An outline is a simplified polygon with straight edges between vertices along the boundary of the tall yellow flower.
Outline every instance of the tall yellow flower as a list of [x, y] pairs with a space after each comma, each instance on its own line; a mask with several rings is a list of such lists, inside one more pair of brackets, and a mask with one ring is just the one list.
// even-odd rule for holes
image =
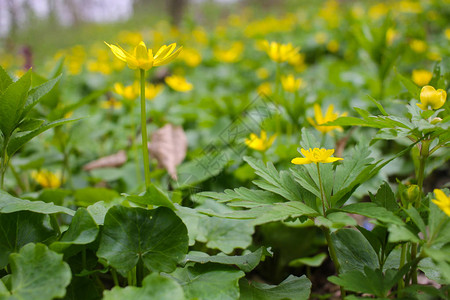
[[193, 85], [191, 83], [187, 82], [185, 78], [181, 76], [173, 75], [165, 78], [165, 82], [173, 89], [176, 91], [183, 92], [188, 92], [192, 90], [193, 89]]
[[56, 173], [53, 173], [45, 169], [43, 169], [39, 171], [34, 171], [31, 173], [31, 177], [40, 185], [45, 188], [57, 188], [61, 186], [60, 174]]
[[445, 91], [441, 89], [436, 90], [434, 87], [427, 85], [421, 89], [420, 98], [421, 103], [419, 104], [418, 102], [417, 106], [423, 110], [428, 110], [430, 106], [431, 108], [432, 109], [438, 109], [442, 107], [445, 103], [447, 95], [446, 91]]
[[326, 163], [331, 163], [339, 160], [343, 160], [343, 158], [334, 157], [330, 157], [332, 156], [335, 150], [334, 149], [330, 149], [328, 150], [324, 148], [317, 148], [306, 150], [302, 148], [301, 149], [301, 153], [302, 153], [304, 157], [297, 157], [291, 160], [291, 163], [295, 164]]
[[105, 43], [111, 50], [116, 57], [123, 61], [127, 63], [129, 68], [133, 69], [137, 69], [148, 70], [154, 67], [163, 65], [168, 63], [175, 59], [181, 51], [182, 47], [175, 50], [176, 46], [176, 43], [173, 43], [168, 46], [164, 45], [153, 55], [152, 49], [148, 49], [142, 40], [135, 48], [133, 54], [131, 54], [119, 46], [109, 44], [105, 42]]
[[428, 84], [432, 78], [432, 74], [433, 75], [430, 71], [426, 70], [413, 70], [412, 73], [412, 78], [413, 82], [419, 86], [424, 86]]
[[283, 89], [288, 92], [293, 93], [295, 92], [301, 87], [302, 83], [302, 79], [300, 78], [296, 78], [291, 74], [287, 76], [281, 76], [281, 81]]
[[300, 48], [298, 47], [295, 48], [291, 43], [285, 44], [280, 44], [276, 42], [273, 42], [269, 43], [268, 41], [264, 41], [262, 46], [264, 50], [272, 60], [278, 63], [285, 62], [289, 60], [290, 58], [294, 56], [299, 52]]
[[[339, 116], [337, 112], [333, 112], [334, 108], [334, 105], [332, 104], [329, 105], [325, 115], [322, 114], [322, 112], [321, 108], [318, 104], [314, 104], [314, 115], [315, 115], [314, 119], [313, 119], [309, 117], [307, 119], [312, 126], [313, 126], [319, 131], [325, 134], [334, 130], [342, 131], [343, 130], [341, 126], [322, 126], [323, 124], [336, 120]], [[346, 116], [347, 114], [348, 113], [344, 113], [340, 115], [341, 116]]]
[[250, 139], [245, 139], [245, 143], [248, 147], [258, 151], [266, 151], [273, 143], [276, 137], [276, 134], [269, 138], [268, 139], [267, 134], [264, 130], [261, 130], [261, 132], [260, 137], [253, 133], [250, 134]]
[[432, 199], [433, 202], [445, 213], [450, 217], [450, 197], [445, 195], [445, 193], [441, 190], [437, 189], [433, 189], [435, 190], [433, 191], [437, 199]]

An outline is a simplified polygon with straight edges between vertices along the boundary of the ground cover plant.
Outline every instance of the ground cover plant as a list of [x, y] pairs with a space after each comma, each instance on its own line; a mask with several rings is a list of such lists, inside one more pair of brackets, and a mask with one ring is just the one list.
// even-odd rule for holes
[[261, 5], [197, 3], [194, 10], [205, 13], [201, 18], [191, 11], [173, 25], [166, 16], [126, 25], [105, 25], [95, 32], [96, 25], [87, 25], [94, 34], [76, 44], [50, 51], [37, 44], [33, 53], [16, 51], [23, 37], [17, 35], [0, 49], [0, 299], [263, 299], [448, 299], [450, 276], [450, 143], [449, 64], [450, 29], [448, 5], [440, 1], [347, 2], [331, 0], [310, 4], [287, 1], [265, 10]]

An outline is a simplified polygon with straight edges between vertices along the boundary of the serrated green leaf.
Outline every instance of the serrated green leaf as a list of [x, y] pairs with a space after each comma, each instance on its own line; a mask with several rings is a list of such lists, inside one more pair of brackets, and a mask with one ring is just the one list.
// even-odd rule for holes
[[416, 208], [412, 207], [409, 208], [404, 210], [408, 215], [421, 232], [424, 234], [424, 238], [427, 239], [427, 233], [426, 226], [422, 218]]
[[241, 294], [239, 299], [244, 300], [304, 300], [309, 299], [311, 288], [311, 283], [305, 275], [298, 277], [291, 275], [278, 285], [269, 285], [264, 283], [254, 282], [249, 283], [246, 279], [241, 279], [239, 283]]
[[219, 300], [234, 300], [239, 298], [239, 287], [238, 282], [241, 277], [245, 276], [244, 272], [235, 269], [231, 267], [217, 264], [197, 264], [192, 267], [186, 267], [182, 269], [178, 269], [170, 275], [176, 279], [180, 283], [184, 290], [185, 295], [187, 299], [208, 300], [212, 299]]
[[40, 201], [31, 201], [14, 197], [4, 191], [0, 191], [0, 213], [10, 213], [20, 211], [30, 211], [45, 214], [63, 213], [74, 216], [75, 211], [65, 207], [55, 205], [51, 203], [47, 203]]
[[10, 261], [12, 274], [11, 283], [11, 295], [17, 299], [50, 300], [56, 298], [60, 298], [64, 296], [66, 292], [66, 288], [69, 284], [71, 280], [71, 271], [69, 265], [63, 261], [62, 256], [50, 250], [44, 244], [34, 244], [30, 243], [23, 247], [20, 252], [11, 254]]
[[377, 192], [375, 196], [376, 197], [371, 197], [373, 202], [377, 204], [378, 206], [383, 207], [392, 212], [394, 212], [398, 210], [399, 209], [399, 205], [397, 204], [395, 196], [390, 186], [387, 182], [384, 182], [380, 187]]
[[54, 242], [50, 245], [50, 249], [60, 253], [72, 245], [83, 245], [88, 244], [94, 241], [99, 231], [99, 228], [90, 214], [85, 208], [79, 208], [72, 219], [68, 229], [63, 235], [59, 241]]
[[59, 75], [59, 76], [53, 79], [49, 80], [42, 84], [38, 86], [33, 88], [28, 92], [28, 96], [20, 118], [21, 119], [25, 118], [26, 116], [34, 106], [38, 103], [42, 96], [46, 95], [49, 91], [50, 92], [59, 81], [61, 79], [61, 75]]
[[5, 137], [10, 137], [20, 120], [21, 115], [27, 98], [28, 93], [31, 83], [31, 71], [29, 71], [24, 75], [17, 81], [10, 84], [6, 89], [0, 96], [0, 129], [4, 136]]
[[8, 155], [11, 156], [26, 143], [33, 138], [38, 135], [54, 127], [79, 120], [81, 119], [62, 119], [64, 120], [60, 120], [45, 124], [34, 130], [28, 133], [21, 135], [16, 135], [12, 137], [8, 145]]
[[130, 286], [123, 288], [117, 286], [109, 291], [105, 289], [103, 300], [122, 300], [126, 299], [141, 300], [161, 300], [165, 299], [176, 300], [185, 300], [183, 289], [174, 279], [154, 273], [153, 273], [143, 278], [142, 287], [136, 287]]
[[45, 215], [26, 211], [21, 212], [9, 213], [0, 213], [0, 268], [4, 268], [8, 262], [8, 258], [11, 253], [17, 252], [25, 245], [29, 243], [38, 243], [36, 242], [46, 243], [56, 238], [57, 233], [44, 225], [44, 221]]
[[226, 201], [229, 206], [243, 207], [248, 208], [260, 206], [269, 205], [276, 203], [286, 201], [282, 197], [278, 195], [268, 191], [247, 189], [248, 188], [241, 187], [233, 190], [227, 189], [223, 193], [211, 192], [202, 192], [195, 195], [194, 199], [197, 197], [201, 197], [210, 198], [222, 203]]
[[418, 235], [415, 234], [405, 226], [394, 224], [390, 224], [388, 228], [389, 233], [389, 237], [388, 241], [391, 243], [406, 242], [410, 242], [417, 243], [421, 240], [416, 236]]
[[396, 224], [402, 226], [403, 224], [402, 220], [397, 216], [390, 211], [383, 207], [376, 205], [378, 204], [365, 202], [356, 203], [352, 204], [343, 207], [338, 211], [343, 211], [349, 213], [362, 215], [371, 218], [373, 218], [386, 223]]
[[249, 272], [253, 270], [260, 262], [264, 260], [267, 255], [271, 257], [274, 255], [264, 247], [260, 247], [259, 249], [254, 252], [249, 253], [241, 256], [234, 256], [220, 255], [210, 256], [205, 253], [199, 253], [195, 252], [193, 253], [189, 253], [185, 258], [183, 264], [184, 265], [190, 262], [194, 262], [203, 264], [208, 263], [214, 263], [237, 266], [241, 270], [245, 272]]
[[182, 260], [187, 252], [188, 246], [188, 237], [186, 227], [181, 220], [172, 210], [162, 207], [152, 210], [147, 210], [140, 208], [129, 208], [121, 206], [115, 206], [109, 209], [105, 217], [103, 230], [101, 236], [100, 245], [96, 255], [107, 260], [110, 265], [117, 269], [123, 274], [135, 267], [141, 258], [147, 268], [153, 271], [158, 271], [171, 272], [175, 269], [177, 264]]
[[12, 80], [5, 70], [0, 66], [0, 94], [4, 92], [10, 84], [14, 83], [13, 82]]

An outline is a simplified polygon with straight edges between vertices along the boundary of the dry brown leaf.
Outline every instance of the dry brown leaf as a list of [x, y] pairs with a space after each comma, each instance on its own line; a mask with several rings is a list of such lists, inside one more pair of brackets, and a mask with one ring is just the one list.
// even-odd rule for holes
[[84, 164], [83, 170], [88, 171], [95, 169], [101, 168], [112, 167], [118, 167], [124, 164], [127, 160], [127, 156], [125, 151], [121, 149], [118, 153], [100, 158], [89, 163], [85, 165]]
[[175, 126], [171, 124], [167, 124], [152, 134], [152, 139], [148, 146], [151, 156], [157, 159], [159, 166], [165, 168], [168, 172], [172, 179], [177, 180], [176, 166], [180, 164], [185, 158], [187, 150], [187, 139], [183, 129], [179, 126]]

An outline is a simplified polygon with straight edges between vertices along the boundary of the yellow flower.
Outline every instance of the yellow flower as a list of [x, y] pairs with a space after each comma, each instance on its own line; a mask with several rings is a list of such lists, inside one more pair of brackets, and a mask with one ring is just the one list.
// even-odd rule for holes
[[327, 40], [327, 38], [328, 38], [326, 33], [324, 32], [318, 32], [314, 35], [314, 39], [316, 43], [320, 45], [324, 44]]
[[299, 47], [295, 48], [293, 47], [291, 43], [287, 44], [280, 44], [276, 42], [271, 42], [270, 45], [268, 41], [264, 41], [262, 46], [264, 50], [272, 60], [279, 63], [288, 61], [289, 59], [297, 54], [300, 49]]
[[320, 148], [317, 148], [306, 150], [302, 148], [301, 151], [304, 157], [297, 157], [291, 160], [291, 163], [295, 164], [324, 163], [331, 163], [339, 160], [343, 160], [343, 158], [333, 157], [330, 156], [334, 154], [335, 149], [330, 149], [328, 150], [324, 148], [318, 149]]
[[56, 173], [53, 173], [45, 169], [43, 169], [39, 171], [34, 171], [31, 173], [31, 177], [40, 185], [45, 188], [57, 188], [61, 186], [60, 174]]
[[122, 107], [122, 103], [118, 101], [114, 98], [111, 98], [107, 100], [101, 102], [101, 108], [106, 109], [120, 109]]
[[125, 87], [122, 83], [115, 83], [114, 86], [114, 92], [126, 99], [129, 100], [135, 100], [139, 95], [139, 83], [137, 82], [132, 83], [134, 84]]
[[386, 33], [386, 42], [388, 45], [392, 45], [394, 41], [397, 37], [398, 33], [394, 28], [388, 28], [387, 32]]
[[250, 148], [260, 151], [266, 151], [273, 143], [276, 137], [276, 135], [274, 135], [268, 139], [267, 134], [264, 130], [261, 130], [261, 137], [258, 137], [256, 134], [252, 133], [250, 135], [250, 139], [245, 139], [245, 144]]
[[413, 51], [417, 53], [422, 53], [426, 51], [427, 47], [427, 45], [425, 41], [416, 39], [412, 39], [414, 40], [410, 41], [410, 46]]
[[450, 216], [450, 197], [446, 196], [444, 192], [443, 191], [438, 189], [434, 189], [434, 191], [433, 191], [437, 199], [432, 199], [433, 202], [445, 213], [449, 216]]
[[[327, 133], [333, 130], [343, 131], [341, 130], [343, 130], [341, 126], [322, 126], [323, 124], [336, 120], [339, 116], [338, 112], [333, 112], [334, 108], [334, 104], [330, 104], [326, 112], [325, 116], [323, 116], [321, 108], [318, 104], [314, 104], [314, 112], [315, 118], [314, 116], [315, 122], [312, 118], [308, 117], [307, 119], [311, 125], [312, 125], [319, 131], [323, 133]], [[344, 113], [340, 115], [342, 116], [346, 116], [348, 114]]]
[[146, 99], [151, 100], [155, 98], [155, 97], [159, 95], [163, 88], [163, 85], [161, 84], [157, 84], [147, 83], [145, 86], [145, 95]]
[[265, 68], [260, 68], [256, 70], [256, 74], [259, 79], [263, 79], [263, 80], [268, 78], [270, 74], [268, 70]]
[[282, 86], [285, 91], [293, 93], [297, 91], [300, 87], [302, 84], [302, 80], [301, 78], [297, 78], [297, 79], [291, 74], [287, 76], [281, 76], [281, 80]]
[[196, 49], [192, 48], [184, 48], [183, 52], [181, 53], [179, 57], [190, 67], [194, 67], [198, 66], [201, 62], [202, 61], [202, 57], [200, 53]]
[[244, 47], [242, 43], [240, 42], [236, 42], [232, 44], [232, 46], [228, 49], [221, 49], [217, 48], [214, 50], [214, 54], [216, 58], [220, 61], [227, 63], [233, 63], [238, 61], [243, 51]]
[[445, 36], [447, 40], [450, 40], [450, 28], [446, 28], [444, 32]]
[[258, 94], [262, 94], [264, 96], [268, 96], [272, 94], [272, 88], [270, 82], [265, 82], [261, 84], [260, 84], [257, 89]]
[[432, 74], [430, 71], [426, 70], [413, 70], [412, 74], [412, 78], [413, 82], [419, 86], [424, 86], [428, 84], [432, 78]]
[[192, 90], [193, 89], [193, 85], [191, 83], [187, 82], [185, 78], [181, 76], [173, 75], [165, 78], [165, 82], [173, 89], [176, 91], [183, 92], [187, 92]]
[[335, 40], [331, 40], [327, 45], [326, 47], [328, 51], [332, 53], [336, 53], [339, 49], [339, 42]]
[[109, 46], [114, 55], [121, 60], [127, 63], [129, 68], [134, 69], [138, 69], [148, 70], [153, 67], [160, 66], [166, 64], [170, 62], [177, 57], [183, 47], [181, 47], [176, 50], [176, 43], [173, 43], [168, 46], [164, 45], [153, 55], [152, 49], [148, 49], [142, 40], [135, 48], [133, 54], [131, 54], [126, 51], [119, 46], [111, 45], [105, 42], [106, 45]]
[[418, 102], [417, 106], [423, 110], [428, 110], [429, 106], [433, 109], [437, 109], [441, 108], [444, 104], [446, 100], [447, 95], [446, 91], [445, 91], [441, 89], [436, 90], [434, 87], [427, 85], [421, 89], [420, 98], [421, 103], [419, 104]]

